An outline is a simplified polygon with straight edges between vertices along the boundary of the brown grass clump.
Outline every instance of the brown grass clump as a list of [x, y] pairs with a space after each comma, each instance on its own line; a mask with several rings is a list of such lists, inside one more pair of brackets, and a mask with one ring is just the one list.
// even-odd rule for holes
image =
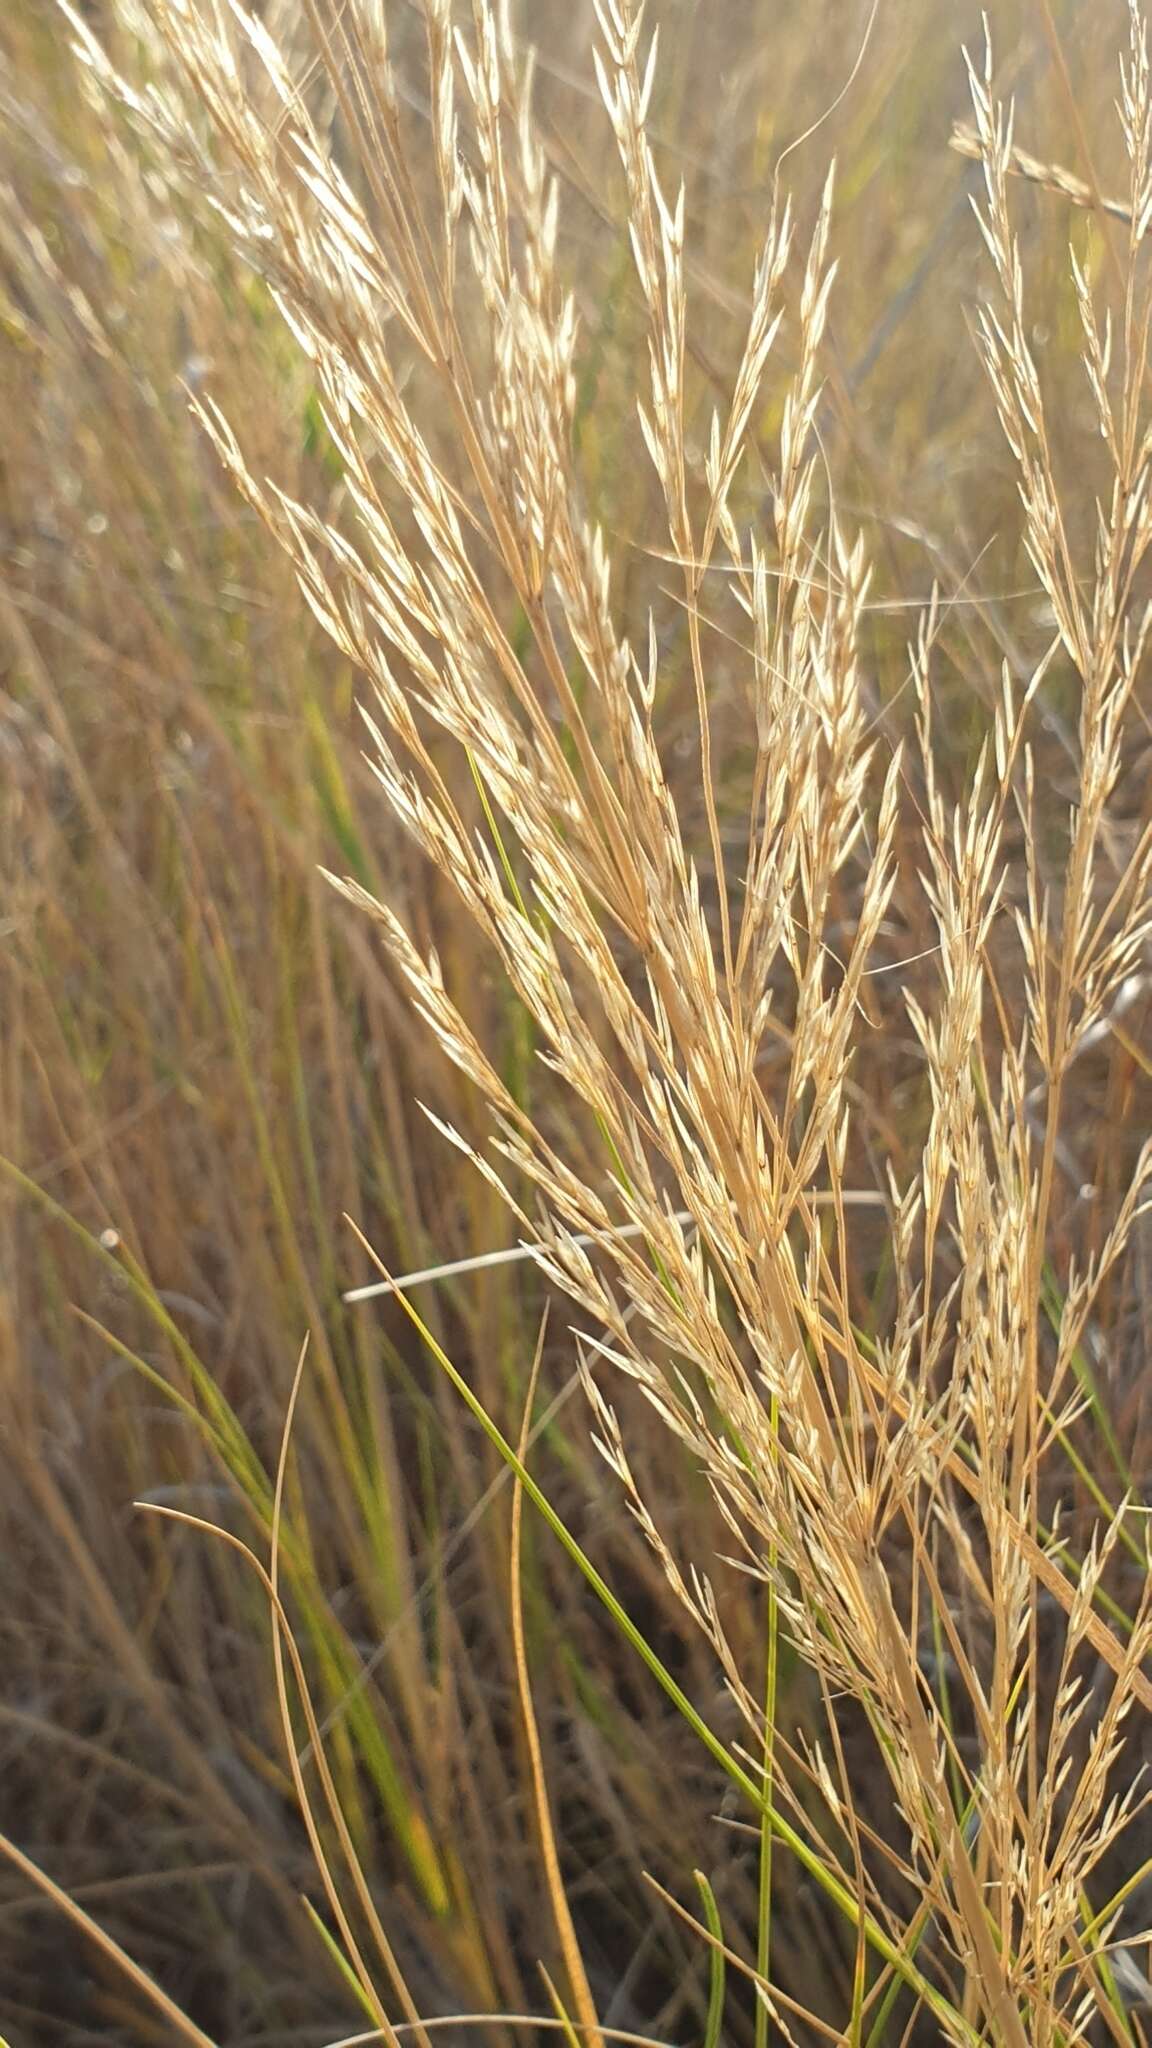
[[[1132, 6], [1118, 100], [1127, 192], [1096, 227], [1098, 187], [1018, 151], [989, 53], [970, 68], [986, 280], [973, 323], [1016, 493], [1019, 547], [1000, 537], [998, 565], [1028, 581], [1031, 629], [956, 627], [962, 588], [925, 595], [902, 659], [878, 632], [873, 568], [896, 509], [849, 510], [825, 429], [837, 234], [834, 180], [799, 204], [777, 160], [727, 375], [695, 339], [690, 213], [652, 138], [657, 48], [632, 0], [596, 0], [592, 66], [617, 162], [639, 401], [613, 424], [648, 478], [621, 498], [644, 516], [645, 574], [618, 570], [586, 418], [587, 350], [551, 143], [507, 8], [426, 0], [417, 55], [407, 14], [307, 0], [300, 10], [120, 4], [122, 51], [71, 15], [99, 132], [142, 207], [157, 179], [186, 240], [191, 291], [257, 289], [287, 324], [332, 488], [284, 472], [263, 341], [248, 394], [197, 374], [192, 407], [237, 494], [237, 532], [295, 579], [317, 628], [315, 660], [356, 676], [375, 794], [410, 850], [364, 857], [368, 795], [324, 761], [343, 859], [283, 822], [275, 744], [253, 776], [266, 882], [290, 865], [328, 975], [320, 1029], [345, 1165], [310, 1201], [324, 1232], [339, 1201], [408, 1263], [431, 1263], [396, 1224], [424, 1172], [486, 1222], [502, 1204], [563, 1309], [503, 1374], [474, 1315], [461, 1332], [403, 1294], [418, 1349], [397, 1334], [389, 1361], [414, 1391], [379, 1407], [363, 1321], [333, 1341], [337, 1255], [317, 1295], [282, 1181], [269, 1223], [297, 1276], [291, 1307], [317, 1346], [293, 1388], [329, 1411], [296, 1463], [274, 1416], [236, 1415], [132, 1247], [105, 1255], [172, 1347], [178, 1395], [248, 1509], [212, 1569], [273, 1610], [277, 1711], [316, 1859], [338, 1966], [381, 2039], [433, 2010], [425, 1941], [447, 1975], [438, 2009], [542, 2010], [523, 1959], [548, 1952], [553, 2021], [613, 2038], [612, 1880], [589, 1862], [583, 1914], [573, 1846], [589, 1814], [549, 1771], [564, 1741], [542, 1735], [524, 1600], [548, 1601], [550, 1579], [521, 1569], [526, 1494], [697, 1743], [744, 1862], [659, 1907], [659, 1961], [706, 1955], [693, 2000], [667, 1995], [661, 2025], [714, 2046], [725, 2023], [754, 2040], [1052, 2045], [1142, 2038], [1148, 1835], [1142, 1774], [1152, 1623], [1144, 1517], [1141, 1282], [1152, 1172], [1146, 1047], [1152, 859], [1148, 726], [1152, 88], [1140, 11]], [[474, 1456], [513, 1474], [512, 1592], [503, 1629], [503, 1542], [481, 1547], [474, 1602], [417, 1623], [423, 1519], [406, 1484], [407, 1447], [450, 1387], [464, 1406], [445, 1426], [454, 1489]], [[1086, 377], [1074, 443], [1055, 427], [1068, 391], [1046, 362], [1011, 213], [1015, 174], [1090, 212], [1058, 309]], [[645, 1545], [576, 1532], [585, 1452], [529, 1454], [537, 1371], [546, 1354], [583, 1380], [599, 1450]], [[375, 1013], [379, 1088], [397, 1034], [407, 1094], [466, 1161], [466, 1195], [413, 1137], [404, 1102], [385, 1103], [397, 1185], [371, 1189], [356, 1129], [382, 1136], [362, 1066], [346, 1089], [341, 1034], [353, 1005]], [[485, 1891], [482, 1853], [452, 1843], [452, 1799], [480, 1814], [512, 1752], [540, 1919], [514, 1930]], [[279, 1140], [251, 1058], [247, 1003], [218, 908], [199, 902], [172, 960], [218, 981], [268, 1172]], [[678, 1826], [698, 1821], [677, 1732], [668, 1769], [635, 1747], [592, 1811], [615, 1810], [626, 1779], [671, 1786]], [[582, 1705], [595, 1699], [591, 1637], [568, 1578], [568, 1648]], [[191, 1540], [151, 1524], [153, 1570]], [[834, 1970], [805, 1956], [804, 1913], [837, 1958]], [[496, 1700], [476, 1680], [475, 1639], [501, 1670]], [[218, 1524], [181, 1484], [167, 1511]], [[269, 1856], [268, 1899], [286, 1912], [283, 1860]], [[199, 275], [223, 231], [224, 285]], [[112, 1340], [156, 1378], [144, 1338]], [[495, 1819], [490, 1870], [514, 1867]], [[615, 1598], [610, 1564], [631, 1573], [636, 1598]], [[319, 863], [344, 901], [313, 893]], [[419, 1028], [396, 1023], [399, 986]]]

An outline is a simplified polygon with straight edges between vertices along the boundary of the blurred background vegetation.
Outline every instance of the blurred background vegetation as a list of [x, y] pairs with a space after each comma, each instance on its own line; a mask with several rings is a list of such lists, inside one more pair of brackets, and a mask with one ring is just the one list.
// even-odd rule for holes
[[[95, 115], [49, 0], [9, 0], [0, 17], [0, 1103], [0, 1768], [4, 1828], [228, 2048], [321, 2043], [356, 2024], [357, 2008], [298, 1897], [318, 1891], [283, 1752], [265, 1598], [232, 1552], [134, 1509], [135, 1500], [180, 1507], [253, 1537], [304, 1331], [312, 1344], [296, 1432], [287, 1585], [351, 1828], [422, 2012], [542, 2010], [537, 1957], [554, 1967], [509, 1640], [508, 1492], [498, 1459], [391, 1305], [344, 1305], [340, 1292], [372, 1276], [349, 1215], [397, 1272], [507, 1244], [506, 1215], [420, 1117], [419, 1099], [479, 1139], [475, 1104], [414, 1023], [365, 926], [320, 879], [320, 866], [359, 876], [431, 944], [521, 1093], [542, 1088], [523, 1025], [469, 930], [389, 820], [360, 755], [355, 677], [321, 634], [274, 545], [224, 480], [187, 408], [187, 389], [212, 395], [241, 434], [252, 468], [336, 517], [343, 486], [312, 387], [271, 303], [157, 167]], [[869, 668], [877, 722], [901, 729], [907, 640], [934, 582], [947, 605], [938, 718], [963, 776], [1003, 661], [1021, 673], [1046, 626], [1016, 535], [1015, 484], [967, 327], [984, 275], [969, 199], [979, 172], [948, 147], [967, 100], [961, 43], [981, 52], [980, 8], [962, 0], [880, 0], [870, 34], [863, 0], [655, 0], [663, 53], [653, 120], [665, 171], [686, 181], [696, 397], [728, 384], [775, 163], [809, 224], [835, 154], [837, 276], [820, 429], [846, 525], [864, 524], [875, 561]], [[681, 2041], [702, 2035], [708, 1961], [643, 1873], [692, 1903], [691, 1868], [708, 1871], [732, 1940], [756, 1928], [756, 1842], [725, 1810], [723, 1785], [544, 1532], [528, 1527], [523, 1582], [536, 1701], [574, 1915], [603, 2021]], [[642, 321], [590, 59], [591, 1], [527, 0], [513, 14], [539, 50], [538, 102], [562, 194], [566, 256], [582, 324], [581, 460], [611, 550], [616, 604], [633, 621], [668, 579], [643, 537], [660, 529], [633, 414]], [[1107, 192], [1120, 160], [1112, 109], [1123, 8], [1110, 0], [993, 0], [998, 80], [1016, 95], [1019, 141]], [[544, 1401], [559, 1401], [533, 1452], [554, 1500], [687, 1690], [723, 1725], [723, 1686], [591, 1448], [562, 1313], [544, 1347]], [[0, 1863], [0, 2029], [15, 2044], [141, 2043], [169, 2039], [110, 1964]], [[544, 1295], [534, 1271], [507, 1267], [440, 1284], [421, 1298], [433, 1330], [510, 1434], [519, 1428]], [[1086, 407], [1067, 264], [1068, 231], [1107, 265], [1107, 228], [1024, 186], [1018, 204], [1042, 366], [1064, 399], [1057, 464], [1082, 465]], [[638, 1404], [628, 1435], [641, 1490], [701, 1559], [726, 1547], [706, 1485]], [[777, 1973], [811, 2004], [853, 1964], [824, 1910], [783, 1856], [777, 1865]], [[1086, 1107], [1085, 1170], [1106, 1182], [1147, 1061], [1113, 1043]], [[670, 760], [691, 753], [690, 680], [667, 605], [660, 725]], [[388, 10], [414, 131], [425, 103], [419, 11], [392, 0]], [[738, 691], [716, 674], [717, 752], [736, 782], [745, 758]], [[922, 1106], [877, 1088], [872, 1110], [891, 1158], [914, 1142]], [[758, 1635], [760, 1593], [732, 1575], [728, 1636]], [[130, 73], [138, 59], [130, 29], [94, 0], [85, 10]], [[268, 0], [271, 25], [299, 37], [295, 0]], [[1051, 697], [1055, 799], [1061, 747], [1059, 690]], [[753, 2038], [737, 1997], [730, 2039]]]

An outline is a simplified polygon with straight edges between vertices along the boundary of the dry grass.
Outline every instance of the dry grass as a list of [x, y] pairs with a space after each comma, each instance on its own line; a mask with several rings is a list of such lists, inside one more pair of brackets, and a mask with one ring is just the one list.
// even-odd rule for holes
[[[532, 63], [501, 9], [380, 10], [307, 1], [243, 13], [123, 0], [58, 73], [52, 26], [32, 7], [7, 28], [13, 164], [2, 243], [15, 430], [6, 461], [9, 814], [10, 1381], [9, 1828], [217, 2041], [328, 2041], [358, 2008], [382, 2037], [439, 2013], [536, 2013], [608, 2038], [1047, 2044], [1143, 2038], [1149, 1610], [1144, 1490], [1152, 821], [1146, 685], [1152, 104], [1140, 17], [1128, 23], [1117, 129], [1090, 125], [1112, 79], [1042, 8], [996, 19], [1006, 74], [972, 46], [978, 228], [965, 225], [951, 88], [899, 65], [890, 22], [855, 18], [834, 81], [800, 28], [747, 43], [828, 122], [793, 152], [690, 21], [660, 56], [629, 0], [597, 0]], [[152, 2038], [148, 1986], [70, 1946], [45, 1989], [51, 1926], [29, 1927], [5, 1993], [16, 2038]], [[507, 1209], [534, 1260], [350, 1310], [351, 1215], [393, 1273], [501, 1242]], [[876, 187], [898, 87], [932, 129], [925, 204], [902, 237]], [[1021, 151], [1003, 104], [1007, 74], [1051, 133]], [[327, 1916], [302, 1941], [298, 1889]], [[538, 1339], [540, 1272], [558, 1306]]]

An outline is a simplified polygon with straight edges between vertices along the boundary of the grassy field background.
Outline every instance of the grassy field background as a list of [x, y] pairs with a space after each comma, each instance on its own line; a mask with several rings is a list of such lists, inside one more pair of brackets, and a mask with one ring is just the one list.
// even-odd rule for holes
[[[186, 1510], [253, 1539], [252, 1491], [275, 1465], [302, 1336], [311, 1340], [294, 1437], [285, 1575], [351, 1833], [420, 2013], [547, 2011], [536, 1960], [561, 1971], [536, 1834], [510, 1630], [508, 1485], [503, 1464], [394, 1304], [341, 1302], [373, 1270], [345, 1216], [402, 1272], [509, 1244], [507, 1214], [419, 1114], [423, 1101], [479, 1143], [484, 1113], [413, 1014], [367, 923], [323, 882], [321, 867], [360, 879], [430, 945], [511, 1087], [581, 1156], [588, 1136], [551, 1105], [528, 1025], [451, 896], [390, 818], [363, 758], [355, 673], [318, 628], [282, 555], [223, 475], [186, 398], [209, 394], [238, 429], [251, 467], [338, 524], [344, 483], [312, 380], [267, 295], [160, 164], [93, 108], [52, 7], [11, 0], [0, 18], [0, 1017], [0, 1371], [0, 1772], [3, 1828], [222, 2045], [307, 2048], [353, 2031], [361, 2012], [299, 1898], [320, 1897], [284, 1754], [264, 1592], [234, 1551], [134, 1508], [139, 1500]], [[730, 381], [772, 174], [781, 154], [806, 229], [835, 155], [834, 286], [817, 429], [846, 525], [865, 527], [874, 564], [865, 664], [877, 730], [895, 738], [910, 721], [906, 646], [934, 583], [945, 607], [937, 713], [942, 777], [963, 788], [1006, 666], [1023, 677], [1049, 634], [1043, 597], [1020, 540], [1015, 478], [969, 328], [986, 270], [969, 199], [980, 174], [948, 145], [969, 104], [960, 45], [981, 48], [980, 9], [927, 1], [815, 0], [657, 0], [662, 56], [651, 121], [662, 173], [685, 180], [694, 419]], [[698, 1912], [691, 1870], [706, 1870], [734, 1948], [755, 1950], [758, 1846], [713, 1768], [543, 1527], [527, 1523], [522, 1571], [528, 1656], [568, 1895], [602, 2022], [675, 2042], [705, 2037], [709, 1961], [645, 1873]], [[624, 617], [661, 620], [660, 738], [693, 836], [692, 683], [633, 406], [644, 339], [615, 162], [590, 63], [592, 7], [537, 0], [514, 15], [540, 52], [536, 102], [563, 200], [562, 252], [580, 314], [578, 455]], [[684, 1689], [718, 1727], [734, 1716], [719, 1674], [592, 1444], [562, 1303], [545, 1334], [533, 1471]], [[997, 83], [1015, 96], [1021, 145], [1107, 193], [1123, 182], [1112, 104], [1125, 10], [1104, 0], [994, 0]], [[0, 1864], [0, 2029], [14, 2048], [174, 2039], [130, 1981], [16, 1869]], [[1073, 226], [1106, 272], [1114, 227], [1023, 183], [1016, 211], [1063, 477], [1074, 486], [1094, 462], [1066, 247]], [[518, 1435], [546, 1290], [530, 1267], [444, 1280], [420, 1295], [430, 1328], [510, 1438]], [[1119, 1188], [1149, 1113], [1148, 994], [1078, 1076], [1065, 1140], [1081, 1186]], [[924, 1088], [909, 1082], [900, 1001], [914, 964], [882, 987], [854, 1163], [864, 1184], [922, 1142]], [[729, 1540], [704, 1478], [638, 1397], [619, 1401], [638, 1485], [686, 1556], [711, 1561]], [[782, 1857], [774, 1876], [776, 1976], [817, 2011], [839, 2011], [855, 1954], [813, 1886]], [[1103, 1305], [1110, 1417], [1130, 1456], [1143, 1440], [1150, 1242], [1142, 1225]], [[1066, 805], [1074, 699], [1055, 678], [1037, 745], [1056, 828]], [[740, 690], [716, 662], [714, 747], [735, 808], [749, 773]], [[427, 102], [419, 11], [387, 9], [414, 129]], [[763, 1628], [761, 1590], [735, 1573], [718, 1579], [729, 1640], [752, 1655]], [[881, 1227], [852, 1279], [865, 1321], [887, 1288]], [[128, 16], [86, 9], [128, 73], [141, 59]], [[753, 2000], [734, 1985], [724, 2040], [754, 2040]], [[909, 908], [892, 955], [914, 961], [933, 935]], [[803, 1727], [813, 1680], [789, 1674], [788, 1714]], [[771, 377], [754, 445], [778, 431]], [[292, 36], [292, 0], [264, 11]]]

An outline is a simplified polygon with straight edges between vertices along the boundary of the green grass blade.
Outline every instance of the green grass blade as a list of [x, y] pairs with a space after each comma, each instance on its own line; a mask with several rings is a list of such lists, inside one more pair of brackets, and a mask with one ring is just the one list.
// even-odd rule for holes
[[702, 1872], [696, 1871], [694, 1875], [701, 1898], [708, 1929], [714, 1938], [709, 1957], [709, 2002], [702, 2048], [719, 2048], [723, 2023], [726, 1986], [726, 1960], [723, 1947], [723, 1935], [721, 1919], [712, 1887]]

